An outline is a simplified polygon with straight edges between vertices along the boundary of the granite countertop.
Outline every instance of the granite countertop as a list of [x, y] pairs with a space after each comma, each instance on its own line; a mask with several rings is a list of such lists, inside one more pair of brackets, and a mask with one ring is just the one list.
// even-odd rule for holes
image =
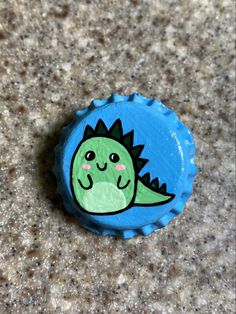
[[[168, 0], [92, 1], [18, 1], [0, 1], [0, 203], [0, 313], [196, 313], [234, 313], [234, 262], [235, 258], [234, 239], [235, 218], [234, 209], [234, 102], [234, 0], [192, 0], [172, 1]], [[185, 212], [171, 222], [169, 226], [146, 237], [139, 237], [128, 240], [96, 236], [80, 227], [74, 218], [64, 212], [61, 200], [55, 193], [55, 181], [51, 171], [53, 160], [53, 149], [59, 138], [60, 130], [71, 118], [76, 109], [86, 107], [93, 98], [105, 98], [115, 91], [124, 94], [135, 92], [159, 99], [175, 111], [194, 133], [197, 147], [196, 161], [199, 168], [199, 174], [195, 182], [195, 193], [187, 203]]]

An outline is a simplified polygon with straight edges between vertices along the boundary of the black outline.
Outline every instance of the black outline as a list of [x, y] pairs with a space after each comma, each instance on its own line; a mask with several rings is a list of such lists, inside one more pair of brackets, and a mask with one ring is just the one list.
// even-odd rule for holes
[[[119, 155], [115, 153], [111, 153], [109, 156], [109, 160], [113, 163], [117, 163], [120, 159]], [[117, 161], [113, 161], [111, 158], [112, 155], [117, 155], [118, 156], [118, 160]]]
[[87, 187], [85, 187], [82, 183], [80, 179], [77, 179], [81, 187], [85, 190], [90, 190], [93, 186], [93, 181], [90, 174], [88, 174], [87, 177], [89, 182], [89, 186]]
[[104, 167], [100, 167], [98, 163], [96, 163], [96, 165], [98, 169], [98, 170], [103, 171], [105, 171], [107, 168], [107, 163], [104, 164]]
[[[101, 123], [106, 126], [102, 119], [99, 119], [94, 131], [89, 124], [86, 127], [82, 139], [75, 150], [72, 157], [70, 165], [70, 186], [74, 201], [81, 211], [86, 213], [90, 215], [101, 216], [115, 215], [125, 211], [132, 207], [134, 205], [138, 207], [148, 207], [156, 205], [157, 206], [165, 204], [171, 202], [175, 198], [175, 194], [164, 192], [159, 193], [166, 196], [170, 196], [171, 198], [165, 201], [156, 203], [146, 204], [136, 204], [134, 201], [136, 196], [138, 180], [140, 180], [143, 184], [154, 192], [158, 193], [159, 191], [148, 185], [144, 181], [142, 177], [138, 175], [141, 170], [146, 164], [149, 160], [147, 159], [135, 157], [132, 154], [132, 148], [137, 147], [134, 146], [129, 149], [121, 140], [128, 134], [135, 131], [133, 130], [124, 135], [123, 136], [123, 132], [122, 123], [120, 119], [116, 119], [109, 130], [107, 127], [108, 133], [100, 135], [95, 133], [97, 128], [98, 123]], [[81, 206], [77, 200], [74, 191], [72, 181], [72, 170], [75, 157], [82, 143], [89, 139], [96, 137], [102, 137], [112, 139], [116, 141], [125, 147], [131, 157], [133, 164], [135, 174], [134, 183], [134, 191], [133, 196], [130, 202], [127, 207], [118, 211], [114, 212], [102, 213], [92, 213], [88, 211], [81, 207]], [[117, 122], [121, 128], [121, 134], [120, 139], [111, 135], [110, 131]], [[145, 163], [144, 166], [139, 169], [135, 162], [140, 159], [146, 162]], [[88, 136], [85, 134], [87, 130], [94, 132]], [[92, 180], [90, 173], [86, 176]], [[79, 179], [78, 180], [82, 188], [83, 188]], [[153, 181], [159, 178], [154, 178], [151, 182]], [[101, 170], [98, 168], [101, 172], [105, 170]], [[119, 182], [119, 180], [120, 176], [117, 178]], [[141, 146], [140, 144], [136, 146]]]
[[120, 185], [122, 177], [121, 174], [118, 178], [117, 184], [117, 188], [123, 190], [121, 189], [126, 189], [124, 188], [128, 187], [128, 186], [130, 182], [130, 178], [125, 185], [121, 187]]
[[[96, 157], [96, 155], [94, 151], [90, 150], [91, 151], [87, 151], [85, 155], [85, 159], [88, 161], [91, 161], [95, 159]], [[93, 153], [94, 155], [95, 156], [91, 159], [89, 159], [86, 157], [88, 153]]]

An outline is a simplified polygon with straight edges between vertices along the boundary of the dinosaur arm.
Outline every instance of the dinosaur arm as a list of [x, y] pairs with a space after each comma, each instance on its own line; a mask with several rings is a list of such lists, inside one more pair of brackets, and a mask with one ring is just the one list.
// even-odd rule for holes
[[140, 205], [142, 204], [147, 206], [158, 205], [159, 205], [170, 202], [175, 196], [174, 194], [164, 193], [157, 192], [153, 190], [148, 187], [143, 183], [139, 180], [138, 179], [137, 186], [136, 196], [135, 199], [134, 204]]

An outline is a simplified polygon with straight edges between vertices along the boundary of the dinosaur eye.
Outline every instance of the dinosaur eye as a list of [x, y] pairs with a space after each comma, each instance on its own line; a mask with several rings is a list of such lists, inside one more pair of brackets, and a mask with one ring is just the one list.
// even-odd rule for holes
[[115, 163], [119, 161], [120, 159], [118, 155], [119, 154], [113, 153], [111, 154], [110, 154], [109, 158], [111, 162]]
[[94, 152], [92, 151], [88, 151], [85, 155], [85, 159], [89, 161], [93, 160], [95, 157], [96, 156]]

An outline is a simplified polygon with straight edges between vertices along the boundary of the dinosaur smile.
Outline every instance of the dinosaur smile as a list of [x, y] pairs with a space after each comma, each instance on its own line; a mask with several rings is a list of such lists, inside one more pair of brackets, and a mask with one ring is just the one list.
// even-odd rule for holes
[[105, 171], [107, 168], [107, 163], [105, 163], [103, 167], [100, 167], [98, 163], [96, 163], [97, 168], [101, 171]]

